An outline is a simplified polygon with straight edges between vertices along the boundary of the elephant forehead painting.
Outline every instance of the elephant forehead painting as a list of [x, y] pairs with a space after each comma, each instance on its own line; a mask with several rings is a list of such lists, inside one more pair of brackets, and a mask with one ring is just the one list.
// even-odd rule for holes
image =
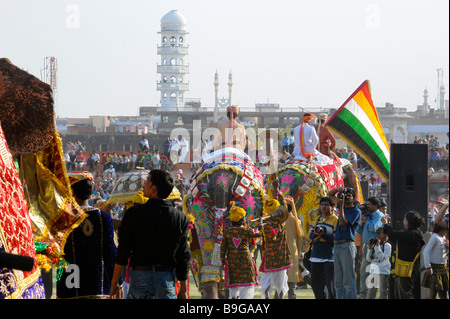
[[304, 231], [307, 232], [310, 226], [314, 221], [314, 216], [310, 214], [319, 207], [319, 202], [320, 198], [326, 196], [328, 190], [339, 187], [344, 186], [344, 179], [341, 167], [338, 163], [321, 166], [316, 165], [312, 163], [299, 160], [294, 160], [285, 164], [278, 172], [279, 190], [283, 196], [289, 196], [293, 197], [297, 212], [303, 221]]

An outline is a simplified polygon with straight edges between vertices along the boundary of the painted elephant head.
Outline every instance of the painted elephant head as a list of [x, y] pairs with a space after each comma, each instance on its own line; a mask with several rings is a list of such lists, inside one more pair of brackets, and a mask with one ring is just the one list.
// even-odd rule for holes
[[328, 190], [343, 186], [352, 187], [357, 194], [356, 198], [359, 199], [359, 190], [358, 183], [351, 165], [340, 166], [337, 161], [333, 164], [322, 166], [318, 166], [312, 163], [298, 160], [287, 162], [279, 171], [277, 176], [279, 187], [278, 189], [283, 196], [289, 196], [293, 197], [297, 212], [302, 221], [305, 233], [308, 232], [316, 217], [316, 213], [319, 206], [320, 198], [327, 195]]

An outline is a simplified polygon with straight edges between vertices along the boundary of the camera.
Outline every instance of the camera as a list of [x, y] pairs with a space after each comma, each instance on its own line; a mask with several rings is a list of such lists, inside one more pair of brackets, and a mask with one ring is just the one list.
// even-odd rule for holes
[[322, 231], [325, 232], [326, 230], [324, 226], [318, 226], [314, 227], [314, 232], [319, 233]]
[[340, 193], [340, 192], [336, 194], [336, 196], [339, 200], [340, 199], [344, 198], [345, 194], [344, 193]]
[[378, 241], [378, 239], [376, 238], [370, 238], [368, 242], [369, 245], [372, 246], [376, 245]]
[[361, 212], [361, 216], [364, 216], [366, 217], [371, 214], [369, 212], [367, 209], [367, 205], [365, 204], [363, 204], [359, 206], [359, 208]]

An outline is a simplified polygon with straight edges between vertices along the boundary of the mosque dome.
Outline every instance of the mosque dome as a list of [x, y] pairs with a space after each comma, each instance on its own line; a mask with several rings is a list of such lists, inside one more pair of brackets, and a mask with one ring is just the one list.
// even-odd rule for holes
[[164, 31], [185, 31], [186, 29], [186, 21], [183, 15], [177, 10], [171, 10], [171, 11], [164, 15], [161, 20], [161, 30]]

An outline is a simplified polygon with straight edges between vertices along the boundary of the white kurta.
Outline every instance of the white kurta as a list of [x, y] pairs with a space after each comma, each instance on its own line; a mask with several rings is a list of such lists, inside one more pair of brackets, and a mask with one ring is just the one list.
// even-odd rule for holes
[[[319, 139], [315, 130], [312, 126], [307, 123], [306, 122], [303, 130], [303, 134], [304, 152], [307, 154], [313, 153], [316, 159], [311, 161], [319, 165], [325, 165], [333, 163], [332, 159], [325, 155], [319, 152], [316, 148], [319, 142]], [[294, 159], [308, 160], [302, 153], [301, 148], [300, 132], [302, 124], [301, 124], [294, 128], [294, 138], [295, 146], [293, 151]]]
[[182, 139], [181, 144], [180, 142], [181, 150], [181, 151], [179, 159], [179, 163], [184, 163], [186, 158], [186, 156], [188, 152], [189, 147], [189, 143], [186, 139]]

